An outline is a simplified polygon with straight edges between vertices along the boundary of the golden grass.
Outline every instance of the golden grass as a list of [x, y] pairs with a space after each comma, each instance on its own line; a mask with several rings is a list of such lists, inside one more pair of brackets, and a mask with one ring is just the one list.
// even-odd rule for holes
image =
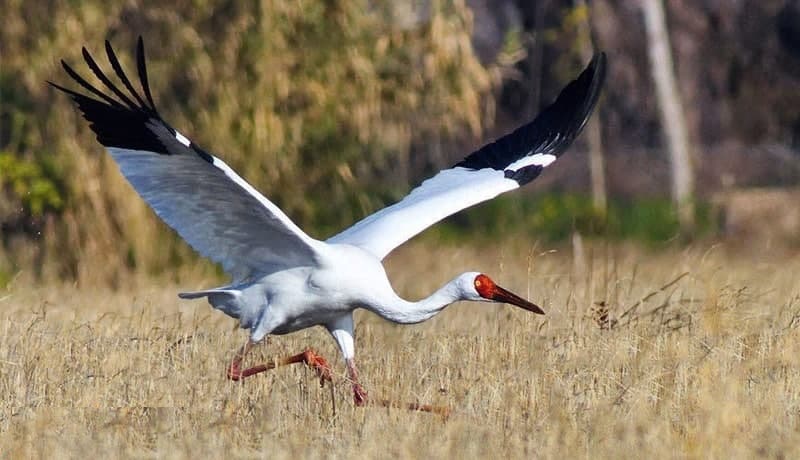
[[304, 367], [283, 368], [238, 384], [224, 379], [228, 359], [245, 338], [224, 315], [199, 302], [178, 301], [176, 290], [211, 285], [219, 280], [199, 279], [179, 286], [141, 279], [118, 291], [61, 285], [33, 286], [18, 280], [0, 296], [0, 457], [72, 457], [100, 451], [106, 455], [170, 457], [382, 457], [463, 457], [490, 456], [564, 458], [597, 457], [798, 457], [798, 416], [800, 408], [800, 288], [797, 284], [800, 262], [785, 255], [763, 258], [706, 247], [650, 253], [630, 247], [588, 245], [583, 262], [568, 249], [546, 252], [519, 241], [487, 250], [440, 247], [429, 238], [393, 254], [388, 269], [398, 291], [410, 297], [422, 296], [463, 269], [481, 269], [502, 283], [540, 303], [549, 312], [544, 318], [504, 306], [461, 303], [421, 326], [394, 326], [364, 312], [357, 315], [357, 345], [363, 382], [373, 397], [449, 405], [455, 410], [449, 419], [394, 409], [353, 407], [335, 346], [321, 328], [276, 338], [255, 353], [251, 360], [294, 353], [310, 345], [334, 361], [338, 383], [333, 395]]

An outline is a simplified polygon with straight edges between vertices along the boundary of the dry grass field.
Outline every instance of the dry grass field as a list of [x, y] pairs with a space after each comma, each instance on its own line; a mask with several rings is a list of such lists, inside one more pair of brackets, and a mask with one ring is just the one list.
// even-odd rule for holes
[[791, 255], [761, 255], [709, 244], [653, 252], [621, 245], [587, 244], [583, 258], [574, 256], [572, 249], [546, 250], [510, 240], [484, 250], [440, 246], [428, 239], [403, 249], [389, 259], [389, 273], [398, 292], [410, 297], [421, 297], [463, 269], [479, 269], [542, 305], [549, 314], [543, 317], [489, 304], [458, 304], [422, 326], [393, 326], [367, 313], [357, 314], [357, 344], [363, 382], [373, 397], [447, 405], [454, 410], [449, 418], [397, 409], [353, 407], [335, 344], [321, 328], [274, 339], [251, 357], [251, 361], [298, 352], [310, 344], [336, 364], [336, 389], [320, 388], [313, 372], [297, 365], [238, 383], [228, 381], [223, 374], [230, 356], [246, 339], [230, 319], [201, 302], [179, 301], [175, 292], [219, 282], [209, 277], [178, 283], [137, 278], [116, 291], [69, 285], [32, 286], [19, 277], [0, 297], [0, 458], [84, 456], [95, 451], [114, 456], [180, 458], [398, 457], [687, 458], [799, 457], [800, 445], [800, 259]]

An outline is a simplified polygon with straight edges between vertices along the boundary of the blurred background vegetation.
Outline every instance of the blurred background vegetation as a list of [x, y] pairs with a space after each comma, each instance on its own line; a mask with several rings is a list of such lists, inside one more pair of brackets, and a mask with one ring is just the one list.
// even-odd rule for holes
[[[80, 45], [101, 56], [103, 39], [111, 40], [129, 70], [136, 37], [144, 36], [153, 93], [163, 117], [203, 147], [217, 154], [314, 236], [322, 239], [404, 195], [412, 185], [535, 115], [584, 64], [593, 47], [609, 52], [611, 72], [597, 116], [604, 157], [608, 206], [599, 212], [590, 198], [587, 136], [582, 136], [568, 155], [526, 190], [451, 218], [436, 233], [450, 238], [514, 231], [531, 240], [563, 241], [576, 231], [589, 235], [660, 242], [674, 240], [680, 229], [669, 196], [669, 169], [647, 56], [647, 44], [639, 1], [407, 0], [396, 2], [357, 0], [242, 1], [204, 0], [170, 2], [5, 0], [0, 35], [0, 284], [26, 269], [42, 277], [117, 283], [132, 270], [158, 275], [178, 273], [176, 267], [197, 266], [199, 259], [135, 196], [68, 99], [54, 92], [44, 81], [68, 82], [58, 63], [61, 58], [81, 69]], [[792, 187], [800, 177], [800, 2], [793, 0], [727, 2], [667, 0], [665, 5], [678, 86], [682, 94], [695, 165], [697, 223], [690, 236], [717, 236], [737, 229], [724, 193], [754, 187]], [[200, 270], [215, 270], [202, 262]]]

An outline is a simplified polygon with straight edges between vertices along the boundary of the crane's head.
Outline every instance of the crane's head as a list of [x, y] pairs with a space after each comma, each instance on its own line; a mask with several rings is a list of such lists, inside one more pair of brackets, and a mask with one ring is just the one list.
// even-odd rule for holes
[[499, 286], [490, 278], [486, 274], [472, 272], [461, 275], [458, 280], [460, 289], [465, 300], [501, 302], [513, 305], [534, 313], [541, 314], [545, 312], [538, 306], [503, 288]]

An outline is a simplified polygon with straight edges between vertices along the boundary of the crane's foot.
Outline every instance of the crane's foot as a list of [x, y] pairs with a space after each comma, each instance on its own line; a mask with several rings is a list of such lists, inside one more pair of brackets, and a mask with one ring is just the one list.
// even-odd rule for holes
[[370, 400], [367, 393], [358, 381], [358, 373], [354, 359], [347, 359], [346, 362], [348, 371], [348, 375], [351, 382], [354, 400], [354, 404], [358, 407], [364, 407], [370, 405], [391, 408], [400, 408], [415, 411], [425, 412], [437, 414], [447, 418], [451, 412], [450, 408], [442, 406], [426, 405], [415, 403], [400, 403], [387, 400]]
[[359, 407], [366, 406], [369, 400], [367, 392], [363, 388], [360, 384], [356, 382], [352, 386], [354, 398], [354, 404]]
[[276, 361], [243, 369], [241, 367], [242, 361], [254, 344], [248, 341], [235, 356], [228, 367], [227, 376], [230, 380], [238, 381], [250, 376], [264, 372], [275, 368], [281, 366], [299, 363], [304, 363], [315, 371], [320, 379], [320, 385], [323, 387], [325, 382], [332, 382], [332, 374], [331, 367], [325, 359], [312, 349], [308, 349], [301, 353]]

